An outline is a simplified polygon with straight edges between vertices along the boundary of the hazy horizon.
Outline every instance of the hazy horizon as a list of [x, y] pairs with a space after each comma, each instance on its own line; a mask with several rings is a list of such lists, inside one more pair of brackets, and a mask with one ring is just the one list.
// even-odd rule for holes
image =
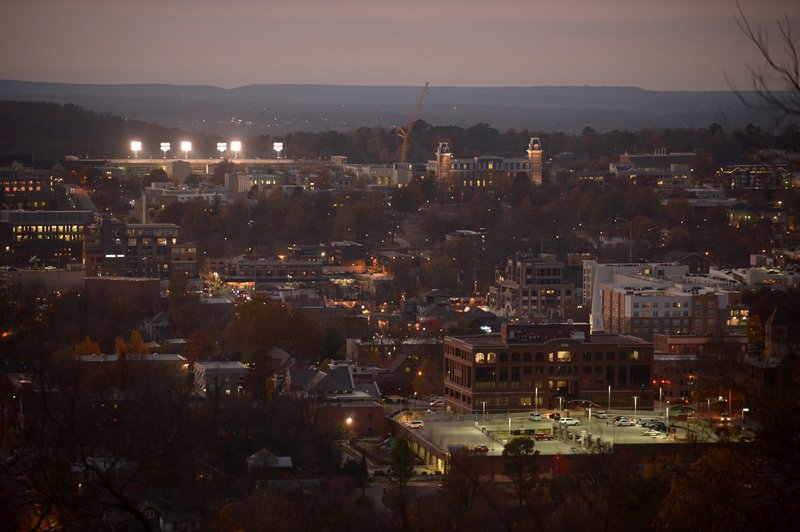
[[[123, 0], [112, 2], [101, 0], [2, 0], [6, 11], [0, 66], [4, 79], [36, 82], [107, 85], [134, 84], [202, 85], [229, 88], [259, 85], [420, 86], [426, 81], [440, 87], [632, 87], [656, 91], [729, 91], [728, 79], [739, 89], [751, 88], [748, 67], [760, 64], [758, 53], [735, 24], [735, 0], [644, 2], [636, 0], [544, 0], [525, 2], [497, 0], [490, 5], [482, 0], [443, 0], [431, 4], [423, 0], [408, 0], [401, 5], [363, 0], [341, 0], [334, 5], [324, 0], [297, 0], [293, 2], [234, 0], [225, 3], [209, 0]], [[742, 8], [752, 23], [777, 32], [775, 25], [796, 4], [785, 0], [741, 0]], [[798, 23], [797, 13], [789, 13], [791, 23]]]

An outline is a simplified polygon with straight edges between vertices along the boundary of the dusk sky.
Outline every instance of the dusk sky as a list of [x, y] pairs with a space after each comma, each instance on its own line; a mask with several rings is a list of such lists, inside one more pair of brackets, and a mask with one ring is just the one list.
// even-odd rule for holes
[[[632, 86], [658, 90], [728, 90], [725, 74], [739, 87], [750, 88], [747, 66], [759, 64], [759, 57], [735, 24], [735, 0], [277, 0], [0, 0], [4, 28], [0, 36], [0, 79], [79, 83], [147, 83], [202, 84], [230, 87], [259, 83], [386, 85], [419, 85], [428, 80], [435, 86], [530, 86], [553, 85]], [[797, 0], [740, 0], [752, 24], [763, 24], [776, 33], [775, 22], [788, 14], [800, 34], [800, 9]]]

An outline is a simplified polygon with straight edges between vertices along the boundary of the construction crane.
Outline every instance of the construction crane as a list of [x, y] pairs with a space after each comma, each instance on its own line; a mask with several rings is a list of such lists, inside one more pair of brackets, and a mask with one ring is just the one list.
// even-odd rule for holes
[[405, 163], [409, 147], [409, 140], [424, 98], [427, 95], [430, 82], [426, 82], [422, 88], [415, 107], [411, 120], [405, 128], [400, 128], [396, 134], [403, 139], [399, 163]]

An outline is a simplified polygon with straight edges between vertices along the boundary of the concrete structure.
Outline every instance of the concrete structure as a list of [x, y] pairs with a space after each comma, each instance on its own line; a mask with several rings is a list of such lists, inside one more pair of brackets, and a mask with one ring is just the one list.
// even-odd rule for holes
[[496, 271], [495, 284], [489, 288], [488, 304], [491, 311], [503, 317], [563, 317], [566, 309], [574, 307], [575, 288], [573, 284], [564, 282], [563, 277], [564, 263], [558, 260], [552, 255], [523, 255], [519, 254], [509, 258], [503, 268]]
[[211, 397], [220, 395], [239, 396], [245, 394], [246, 381], [251, 368], [237, 361], [206, 361], [194, 363], [194, 392], [201, 397]]
[[652, 344], [638, 338], [618, 335], [590, 335], [588, 323], [561, 323], [557, 324], [504, 324], [499, 335], [445, 337], [444, 397], [446, 406], [455, 413], [498, 412], [519, 411], [559, 407], [559, 397], [563, 405], [572, 399], [588, 399], [605, 407], [628, 406], [636, 395], [640, 407], [652, 405], [652, 390], [651, 385], [653, 358]]

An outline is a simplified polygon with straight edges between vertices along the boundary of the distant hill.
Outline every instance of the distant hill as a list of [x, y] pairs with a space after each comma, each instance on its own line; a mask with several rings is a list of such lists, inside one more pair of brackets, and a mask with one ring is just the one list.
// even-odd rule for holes
[[151, 146], [158, 146], [162, 141], [180, 138], [181, 134], [179, 130], [86, 110], [71, 104], [62, 105], [53, 103], [0, 101], [0, 153], [33, 154], [36, 159], [59, 159], [67, 155], [98, 157], [116, 157], [129, 153], [130, 140], [136, 138]]
[[[111, 85], [61, 84], [0, 80], [0, 100], [37, 101], [75, 104], [94, 111], [114, 114], [186, 131], [226, 135], [283, 134], [296, 131], [350, 130], [365, 126], [403, 127], [409, 121], [421, 87], [301, 85], [253, 85], [229, 89], [210, 86], [186, 86], [153, 84]], [[728, 127], [748, 124], [770, 125], [772, 117], [747, 109], [732, 92], [659, 92], [627, 87], [439, 87], [433, 85], [425, 99], [419, 118], [436, 125], [453, 125], [465, 127], [478, 123], [486, 123], [500, 130], [525, 128], [538, 131], [578, 132], [588, 126], [598, 130], [656, 128], [701, 127], [716, 122]]]

